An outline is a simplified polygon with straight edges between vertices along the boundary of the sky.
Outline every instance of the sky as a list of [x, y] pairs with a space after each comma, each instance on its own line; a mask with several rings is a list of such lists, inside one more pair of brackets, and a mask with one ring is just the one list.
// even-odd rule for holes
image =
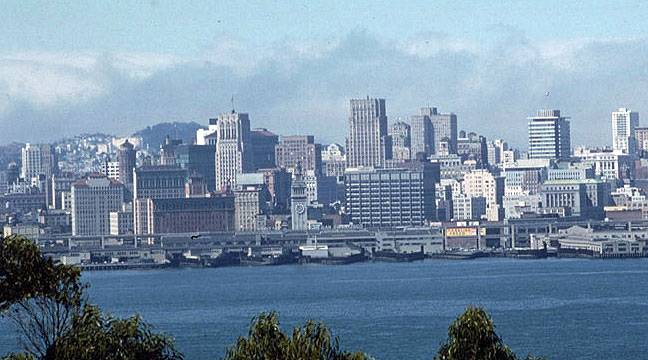
[[280, 134], [315, 134], [321, 143], [344, 142], [349, 99], [368, 96], [385, 98], [390, 121], [406, 120], [424, 106], [436, 106], [440, 111], [457, 113], [460, 128], [493, 138], [502, 138], [523, 149], [526, 145], [526, 118], [540, 108], [555, 107], [571, 118], [573, 144], [610, 144], [610, 113], [618, 107], [628, 107], [643, 114], [648, 111], [648, 3], [620, 1], [404, 1], [199, 1], [3, 1], [0, 6], [0, 143], [48, 141], [84, 132], [106, 132], [124, 136], [146, 126], [165, 121], [195, 121], [206, 125], [209, 118], [231, 109], [232, 95], [236, 110], [249, 113], [253, 127], [266, 127]]

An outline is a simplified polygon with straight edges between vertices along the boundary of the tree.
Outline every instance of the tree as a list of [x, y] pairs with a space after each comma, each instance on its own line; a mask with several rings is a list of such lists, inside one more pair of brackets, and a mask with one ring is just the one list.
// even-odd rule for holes
[[75, 317], [71, 331], [64, 336], [57, 339], [55, 345], [48, 350], [44, 360], [72, 359], [81, 360], [92, 360], [96, 359], [115, 360], [182, 360], [183, 356], [175, 348], [171, 337], [154, 333], [151, 326], [142, 321], [138, 315], [127, 319], [116, 319], [102, 314], [97, 306], [87, 305], [80, 316]]
[[[469, 306], [450, 326], [448, 332], [448, 338], [446, 342], [442, 344], [435, 358], [437, 360], [517, 360], [518, 358], [514, 352], [502, 342], [501, 338], [495, 333], [495, 327], [493, 322], [489, 315], [482, 309], [477, 307]], [[535, 359], [541, 360], [530, 355], [527, 360]]]
[[99, 308], [88, 303], [85, 294], [86, 286], [80, 282], [80, 270], [76, 267], [54, 264], [51, 259], [43, 258], [38, 247], [26, 238], [18, 237], [0, 238], [0, 316], [5, 316], [12, 320], [20, 332], [25, 353], [7, 355], [4, 359], [13, 360], [56, 360], [79, 359], [140, 360], [171, 360], [182, 359], [182, 355], [175, 350], [172, 339], [164, 335], [155, 334], [150, 326], [136, 316], [123, 320], [104, 315]]
[[274, 312], [261, 314], [253, 320], [247, 338], [240, 337], [235, 345], [230, 348], [225, 356], [225, 360], [364, 360], [369, 358], [364, 354], [359, 352], [353, 353], [345, 352], [340, 350], [338, 337], [333, 338], [328, 328], [322, 324], [309, 321], [302, 327], [296, 327], [290, 336], [283, 332], [279, 326], [278, 315]]
[[441, 360], [516, 360], [515, 354], [506, 346], [495, 332], [494, 324], [489, 316], [483, 309], [470, 306], [450, 326], [448, 332], [448, 338], [446, 343], [442, 344], [437, 354], [436, 359]]
[[27, 354], [36, 357], [43, 357], [56, 340], [70, 329], [74, 316], [79, 313], [83, 301], [84, 287], [80, 281], [80, 270], [74, 267], [53, 264], [52, 260], [43, 258], [37, 246], [26, 238], [15, 236], [0, 239], [0, 314], [9, 318], [20, 332], [20, 341]]

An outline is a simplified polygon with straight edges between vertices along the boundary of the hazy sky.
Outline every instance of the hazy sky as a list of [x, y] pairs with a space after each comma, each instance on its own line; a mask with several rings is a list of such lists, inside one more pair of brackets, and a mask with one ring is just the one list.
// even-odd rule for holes
[[265, 126], [280, 134], [315, 133], [321, 142], [344, 141], [349, 97], [386, 97], [389, 120], [406, 119], [420, 107], [430, 105], [459, 114], [459, 128], [479, 132], [490, 138], [502, 137], [521, 147], [526, 143], [526, 117], [542, 107], [558, 107], [572, 119], [573, 144], [605, 144], [610, 142], [609, 112], [622, 105], [644, 113], [648, 103], [648, 4], [614, 1], [575, 2], [563, 1], [413, 1], [401, 2], [353, 1], [290, 2], [278, 1], [149, 1], [3, 1], [0, 5], [0, 137], [0, 142], [49, 140], [76, 133], [99, 131], [124, 134], [161, 121], [196, 121], [201, 123], [230, 108], [230, 97], [234, 95], [237, 110], [249, 113], [254, 127]]

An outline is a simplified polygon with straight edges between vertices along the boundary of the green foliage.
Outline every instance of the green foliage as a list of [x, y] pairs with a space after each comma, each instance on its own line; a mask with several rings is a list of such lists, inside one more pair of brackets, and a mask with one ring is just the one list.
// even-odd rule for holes
[[138, 315], [127, 319], [116, 319], [102, 314], [98, 307], [87, 305], [82, 314], [74, 319], [71, 331], [62, 337], [58, 338], [54, 346], [49, 349], [44, 359], [49, 360], [75, 359], [80, 360], [104, 359], [109, 360], [168, 360], [183, 359], [182, 355], [175, 350], [172, 339], [164, 335], [154, 333], [149, 325], [143, 322]]
[[28, 354], [21, 353], [15, 354], [16, 353], [13, 353], [9, 354], [0, 358], [2, 360], [36, 360], [34, 357]]
[[27, 355], [39, 358], [52, 346], [57, 338], [69, 331], [74, 316], [79, 313], [83, 299], [85, 287], [80, 283], [80, 270], [74, 267], [53, 264], [52, 260], [43, 258], [39, 249], [34, 243], [24, 237], [12, 236], [0, 240], [0, 314], [10, 319], [19, 331], [19, 339]]
[[149, 325], [145, 323], [137, 316], [122, 320], [103, 315], [98, 307], [87, 304], [84, 293], [86, 287], [80, 282], [80, 270], [76, 267], [54, 264], [51, 259], [45, 259], [37, 246], [24, 237], [8, 237], [0, 240], [0, 316], [6, 316], [11, 320], [20, 332], [24, 353], [7, 355], [3, 360], [33, 360], [37, 359], [56, 360], [78, 359], [141, 360], [172, 360], [184, 358], [175, 349], [171, 338], [154, 333]]
[[235, 345], [228, 350], [225, 360], [366, 360], [367, 356], [361, 353], [352, 353], [341, 351], [339, 347], [339, 342], [337, 338], [333, 338], [328, 328], [322, 324], [309, 321], [305, 326], [295, 328], [290, 336], [283, 332], [279, 325], [277, 313], [262, 313], [252, 321], [247, 339], [241, 336]]
[[438, 360], [516, 360], [517, 356], [506, 346], [495, 332], [495, 328], [490, 316], [482, 309], [471, 306], [450, 325], [448, 332], [448, 338], [446, 343], [442, 344], [435, 358]]
[[73, 267], [53, 264], [52, 260], [43, 258], [39, 249], [34, 243], [23, 237], [15, 236], [0, 239], [0, 312], [6, 312], [13, 305], [27, 299], [38, 297], [50, 298], [58, 302], [68, 304], [72, 306], [79, 306], [82, 300], [83, 288], [80, 282], [80, 269]]

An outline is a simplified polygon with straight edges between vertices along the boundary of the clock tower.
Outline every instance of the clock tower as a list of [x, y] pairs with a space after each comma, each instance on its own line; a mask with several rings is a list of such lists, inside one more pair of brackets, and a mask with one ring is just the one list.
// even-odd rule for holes
[[306, 186], [304, 180], [303, 180], [301, 164], [298, 163], [294, 171], [291, 187], [291, 208], [292, 230], [307, 230], [307, 206], [308, 204], [306, 192]]

